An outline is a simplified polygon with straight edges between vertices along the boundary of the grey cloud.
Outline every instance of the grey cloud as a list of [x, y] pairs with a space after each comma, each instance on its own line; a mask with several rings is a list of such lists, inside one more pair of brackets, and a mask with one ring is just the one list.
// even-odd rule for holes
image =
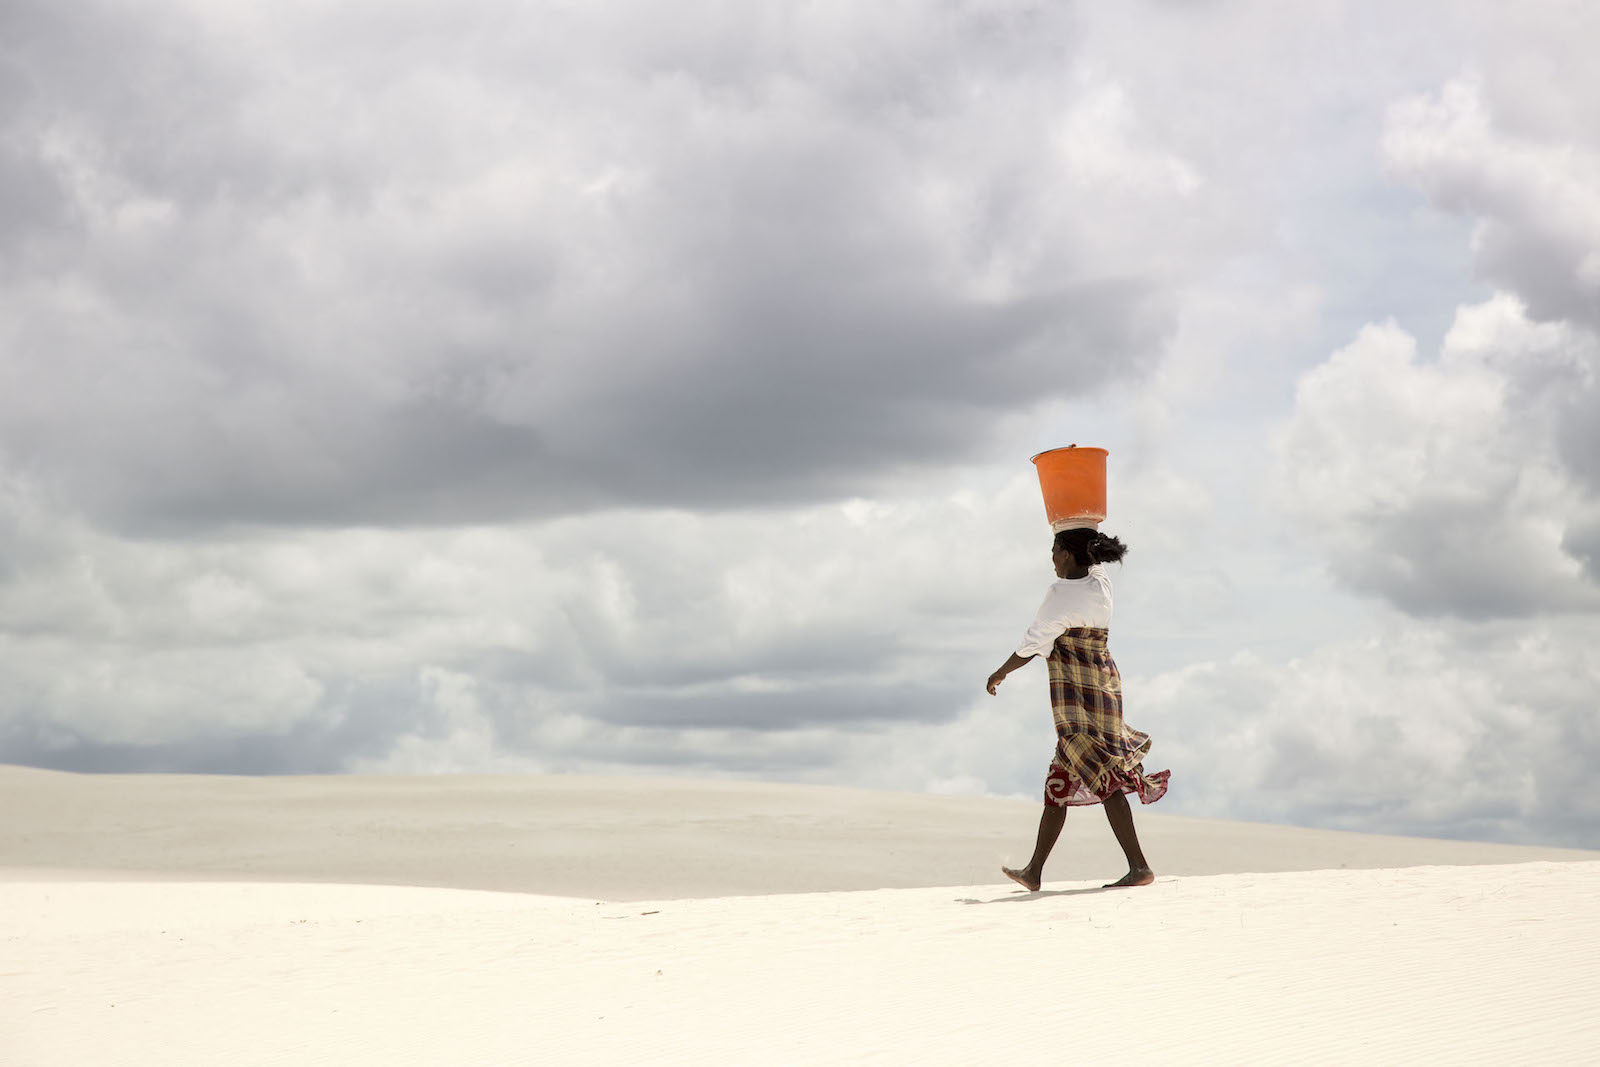
[[1562, 549], [1583, 565], [1588, 581], [1600, 586], [1600, 519], [1585, 523], [1575, 524], [1565, 532], [1561, 543]]
[[1565, 468], [1587, 485], [1596, 498], [1600, 501], [1600, 355], [1596, 356], [1591, 369], [1594, 378], [1586, 384], [1573, 383], [1565, 392], [1556, 420], [1555, 437]]
[[[1591, 330], [1600, 329], [1600, 283], [1593, 275], [1596, 250], [1600, 248], [1600, 201], [1593, 184], [1600, 167], [1600, 144], [1593, 115], [1542, 107], [1544, 121], [1535, 128], [1519, 128], [1515, 118], [1527, 111], [1517, 95], [1541, 95], [1517, 78], [1457, 79], [1429, 97], [1405, 101], [1392, 110], [1384, 146], [1391, 165], [1442, 209], [1474, 218], [1474, 261], [1479, 274], [1500, 287], [1517, 293], [1537, 320], [1577, 323]], [[1588, 79], [1590, 63], [1586, 55], [1550, 56], [1538, 64], [1543, 80]], [[1488, 62], [1516, 65], [1522, 57], [1492, 55]], [[1570, 85], [1559, 91], [1572, 96]]]
[[1364, 517], [1360, 547], [1340, 553], [1333, 562], [1334, 571], [1348, 587], [1379, 596], [1409, 614], [1420, 616], [1448, 615], [1463, 619], [1532, 618], [1548, 611], [1592, 605], [1595, 601], [1547, 573], [1541, 565], [1544, 546], [1532, 544], [1514, 515], [1515, 503], [1510, 493], [1471, 501], [1422, 500], [1395, 514]]
[[[65, 287], [7, 286], [0, 305], [15, 325], [0, 408], [0, 449], [101, 520], [164, 535], [226, 523], [436, 523], [564, 514], [625, 504], [718, 507], [814, 500], [871, 490], [907, 470], [973, 456], [1001, 413], [1076, 394], [1150, 366], [1174, 326], [1171, 298], [1155, 281], [1108, 272], [1075, 249], [1099, 220], [1086, 210], [1057, 232], [1038, 232], [1029, 208], [1056, 198], [1042, 114], [988, 113], [969, 88], [992, 90], [998, 110], [1034, 84], [1069, 101], [1059, 46], [1071, 17], [1023, 8], [933, 17], [900, 46], [905, 63], [835, 63], [893, 29], [874, 19], [798, 27], [810, 46], [729, 14], [727, 24], [653, 36], [630, 27], [595, 74], [573, 58], [602, 52], [615, 17], [490, 8], [472, 10], [513, 24], [491, 35], [480, 17], [444, 20], [435, 7], [409, 6], [365, 36], [321, 36], [354, 13], [331, 9], [325, 25], [285, 11], [245, 34], [223, 13], [70, 14], [31, 5], [7, 57], [35, 91], [4, 117], [14, 155], [0, 159], [8, 202], [70, 188], [75, 221], [28, 212], [49, 251], [30, 254]], [[975, 132], [1002, 137], [992, 161], [960, 149]], [[958, 79], [931, 78], [924, 62], [960, 54]], [[571, 20], [564, 45], [540, 23], [546, 15]], [[513, 65], [510, 41], [532, 47], [535, 60]], [[62, 146], [47, 151], [43, 129], [67, 131]]]
[[[574, 637], [570, 648], [464, 649], [450, 667], [512, 691], [541, 690], [557, 700], [591, 699], [593, 677], [602, 677], [608, 687], [620, 692], [643, 694], [636, 705], [632, 697], [611, 698], [596, 714], [612, 722], [654, 723], [650, 709], [667, 703], [705, 700], [720, 705], [748, 704], [745, 712], [707, 712], [717, 718], [734, 713], [747, 720], [767, 717], [758, 707], [783, 707], [791, 725], [835, 717], [836, 692], [830, 685], [840, 677], [853, 678], [842, 690], [894, 688], [881, 680], [884, 664], [899, 664], [915, 657], [904, 638], [868, 625], [830, 622], [791, 629], [778, 639], [695, 634], [685, 616], [667, 616], [645, 630], [677, 631], [626, 641], [605, 623], [578, 617], [568, 609]], [[740, 695], [739, 681], [775, 683], [792, 691], [770, 702], [760, 693]], [[946, 701], [926, 704], [896, 696], [902, 715], [943, 715]], [[864, 698], [847, 702], [865, 706]]]
[[947, 554], [951, 541], [972, 544], [989, 520], [959, 500], [876, 503], [873, 516], [845, 507], [710, 517], [681, 512], [643, 512], [471, 529], [248, 530], [226, 537], [169, 540], [116, 537], [52, 509], [22, 482], [0, 481], [0, 564], [0, 691], [0, 758], [66, 769], [125, 769], [228, 773], [485, 767], [484, 760], [504, 760], [506, 769], [569, 769], [627, 762], [602, 739], [632, 738], [648, 752], [679, 751], [672, 765], [748, 774], [759, 752], [784, 769], [804, 736], [826, 737], [835, 754], [852, 750], [848, 735], [892, 726], [937, 729], [970, 703], [995, 650], [976, 661], [955, 652], [986, 632], [1001, 650], [1026, 623], [1030, 602], [985, 615], [994, 561]]
[[[799, 744], [812, 755], [783, 754], [792, 747], [763, 745], [763, 736], [816, 728], [862, 730], [897, 721], [916, 721], [933, 727], [953, 720], [968, 695], [937, 687], [819, 684], [784, 693], [661, 691], [650, 693], [614, 691], [598, 698], [539, 696], [537, 689], [487, 683], [474, 687], [480, 706], [472, 722], [502, 760], [555, 770], [598, 763], [626, 763], [705, 768], [721, 774], [744, 774], [835, 762], [849, 739], [836, 736]], [[441, 708], [416, 678], [339, 682], [311, 714], [284, 729], [229, 725], [222, 714], [211, 728], [193, 730], [179, 739], [111, 742], [61, 727], [45, 718], [11, 715], [0, 726], [0, 762], [79, 772], [146, 772], [220, 774], [338, 774], [391, 756], [402, 739], [443, 742], [461, 725], [458, 717]], [[554, 744], [544, 733], [547, 712], [557, 706], [582, 715], [587, 726], [581, 735]], [[717, 731], [718, 744], [698, 744], [683, 731]], [[748, 763], [754, 747], [766, 751], [761, 768]]]
[[1496, 219], [1479, 227], [1476, 260], [1483, 275], [1517, 292], [1527, 303], [1531, 314], [1539, 320], [1583, 323], [1592, 329], [1600, 329], [1600, 283], [1583, 278], [1585, 261], [1595, 253], [1595, 247], [1578, 234], [1530, 232], [1514, 223]]
[[643, 692], [619, 692], [595, 701], [589, 714], [600, 721], [620, 725], [683, 728], [734, 728], [767, 732], [818, 726], [832, 726], [906, 720], [934, 724], [952, 721], [967, 702], [974, 686], [957, 687], [920, 684], [895, 684], [869, 679], [818, 682], [775, 692], [721, 687], [710, 692], [690, 690]]
[[785, 634], [781, 640], [722, 642], [720, 647], [683, 649], [672, 646], [658, 652], [655, 648], [627, 649], [613, 655], [600, 651], [608, 678], [622, 686], [652, 688], [701, 686], [740, 677], [782, 679], [789, 683], [813, 685], [831, 676], [867, 674], [875, 665], [907, 652], [903, 640], [867, 625], [851, 625], [847, 622], [840, 626], [808, 627]]
[[13, 706], [0, 723], [0, 762], [74, 772], [234, 774], [326, 774], [346, 772], [355, 760], [387, 754], [400, 736], [426, 730], [430, 715], [413, 685], [397, 681], [333, 681], [313, 714], [282, 727], [260, 728], [230, 724], [226, 708], [217, 708], [214, 722], [191, 730], [181, 737], [138, 741], [106, 741], [90, 731], [64, 727], [53, 717], [58, 708], [38, 707], [30, 711]]
[[[4, 250], [23, 248], [34, 236], [59, 230], [69, 222], [67, 199], [49, 170], [36, 159], [21, 152], [11, 145], [0, 143], [0, 222], [0, 278], [4, 277], [4, 269], [15, 254]], [[4, 95], [8, 88], [0, 82], [0, 95]]]
[[1583, 43], [1600, 30], [1597, 12], [1580, 6], [1536, 2], [1515, 17], [1487, 19], [1494, 36], [1481, 42], [1480, 73], [1458, 78], [1423, 97], [1401, 101], [1391, 111], [1383, 146], [1391, 167], [1443, 210], [1472, 218], [1475, 225], [1473, 252], [1477, 271], [1497, 286], [1516, 293], [1536, 320], [1568, 322], [1594, 331], [1600, 328], [1600, 280], [1593, 272], [1600, 249], [1600, 197], [1594, 184], [1600, 172], [1600, 109], [1595, 106], [1593, 65]]
[[[260, 530], [234, 543], [132, 541], [108, 538], [14, 494], [0, 499], [0, 556], [24, 564], [0, 583], [0, 760], [72, 770], [162, 770], [198, 773], [319, 773], [401, 765], [424, 770], [493, 758], [510, 768], [551, 770], [622, 762], [637, 746], [653, 763], [751, 774], [754, 752], [770, 753], [774, 772], [819, 761], [794, 755], [792, 734], [828, 735], [832, 752], [849, 750], [848, 734], [896, 723], [934, 727], [950, 722], [973, 697], [980, 666], [948, 656], [926, 663], [926, 647], [963, 647], [972, 612], [905, 628], [897, 604], [923, 585], [870, 562], [843, 569], [836, 581], [808, 586], [805, 576], [830, 549], [810, 542], [827, 530], [772, 528], [760, 543], [697, 519], [666, 520], [659, 540], [603, 519], [575, 520], [556, 532], [306, 531], [294, 543]], [[865, 591], [852, 586], [862, 569], [889, 571]], [[860, 547], [895, 554], [863, 533]], [[717, 559], [728, 571], [705, 573]]]
[[[982, 3], [695, 5], [395, 1], [381, 5], [63, 4], [0, 4], [0, 760], [80, 770], [679, 772], [1036, 794], [1052, 740], [1041, 669], [990, 698], [977, 688], [1038, 602], [1040, 507], [1025, 466], [930, 468], [984, 453], [984, 434], [1005, 423], [1009, 453], [1079, 417], [1116, 439], [1124, 529], [1136, 546], [1119, 606], [1133, 724], [1151, 733], [1181, 811], [1367, 829], [1595, 843], [1592, 630], [1571, 567], [1596, 545], [1569, 492], [1594, 464], [1592, 400], [1579, 373], [1508, 350], [1492, 369], [1526, 416], [1480, 451], [1469, 434], [1394, 439], [1396, 463], [1360, 464], [1326, 498], [1344, 579], [1429, 618], [1401, 620], [1326, 588], [1309, 544], [1255, 497], [1259, 421], [1321, 337], [1391, 312], [1416, 332], [1417, 308], [1458, 304], [1466, 225], [1420, 222], [1399, 183], [1378, 191], [1369, 148], [1382, 103], [1458, 71], [1466, 15], [1419, 8], [1356, 23], [1256, 5], [1192, 5], [1194, 18], [1145, 6]], [[1469, 172], [1402, 175], [1490, 236], [1479, 269], [1557, 314], [1576, 212], [1537, 217]], [[1323, 465], [1356, 459], [1454, 379], [1422, 374], [1399, 399], [1345, 389]], [[1593, 143], [1564, 59], [1547, 96], [1511, 123], [1492, 70], [1493, 127], [1533, 146]], [[1177, 666], [1254, 639], [1305, 657], [1140, 679], [1139, 662]], [[1193, 565], [1195, 539], [1265, 551], [1221, 578]], [[1507, 523], [1502, 489], [1524, 467], [1539, 475], [1528, 518]], [[1423, 489], [1350, 504], [1377, 474], [1413, 468]], [[1181, 305], [1184, 329], [1174, 373], [1138, 382], [1166, 344]], [[1472, 397], [1428, 427], [1451, 431], [1495, 422]], [[1472, 570], [1484, 541], [1508, 553], [1509, 571]], [[845, 509], [789, 506], [846, 492], [871, 498]], [[1312, 650], [1331, 633], [1377, 635], [1368, 645]], [[1524, 614], [1497, 628], [1450, 619], [1507, 610]], [[552, 520], [464, 529], [452, 523], [514, 515]], [[1121, 377], [1102, 405], [1066, 403]], [[1550, 627], [1567, 627], [1558, 656], [1540, 651]], [[1564, 35], [1570, 58], [1595, 35]]]
[[[1035, 306], [943, 315], [914, 307], [879, 309], [875, 321], [851, 321], [840, 305], [823, 302], [723, 331], [723, 350], [630, 379], [625, 356], [596, 363], [625, 369], [573, 407], [534, 422], [508, 422], [450, 396], [424, 396], [385, 412], [355, 399], [283, 398], [249, 428], [230, 423], [225, 406], [207, 413], [171, 411], [177, 432], [161, 432], [147, 420], [130, 428], [132, 451], [105, 465], [80, 452], [79, 486], [134, 527], [163, 530], [235, 520], [282, 524], [452, 522], [573, 513], [611, 506], [740, 507], [868, 493], [896, 469], [957, 461], [980, 442], [997, 413], [1125, 371], [1108, 353], [1154, 350], [1167, 318], [1141, 286], [1102, 284], [1082, 287]], [[71, 443], [48, 438], [20, 451], [28, 457], [70, 455]], [[899, 309], [905, 321], [882, 321]]]
[[591, 736], [550, 757], [543, 764], [556, 773], [581, 772], [595, 768], [624, 767], [631, 773], [662, 773], [761, 780], [788, 780], [819, 772], [826, 778], [839, 767], [841, 754], [849, 742], [836, 734], [795, 739], [784, 735], [731, 730], [693, 731], [697, 743], [685, 744], [685, 732], [674, 728], [607, 731]]

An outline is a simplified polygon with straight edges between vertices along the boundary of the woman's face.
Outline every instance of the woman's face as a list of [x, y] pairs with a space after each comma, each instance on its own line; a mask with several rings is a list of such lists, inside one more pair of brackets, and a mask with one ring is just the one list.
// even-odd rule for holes
[[1052, 550], [1052, 563], [1057, 577], [1064, 578], [1069, 577], [1069, 571], [1073, 568], [1075, 561], [1072, 552], [1068, 548], [1053, 543]]

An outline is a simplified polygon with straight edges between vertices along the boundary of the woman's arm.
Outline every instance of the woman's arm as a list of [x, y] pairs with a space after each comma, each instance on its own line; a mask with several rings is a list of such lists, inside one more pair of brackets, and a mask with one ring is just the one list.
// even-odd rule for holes
[[1031, 655], [1026, 657], [1021, 656], [1016, 653], [1012, 653], [1006, 662], [987, 679], [987, 691], [993, 696], [996, 692], [997, 687], [1008, 674], [1031, 661], [1035, 656]]

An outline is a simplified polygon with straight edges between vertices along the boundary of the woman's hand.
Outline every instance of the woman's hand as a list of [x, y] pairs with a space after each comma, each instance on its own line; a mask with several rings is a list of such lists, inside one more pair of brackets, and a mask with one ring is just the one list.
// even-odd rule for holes
[[1022, 657], [1013, 653], [1002, 666], [989, 676], [986, 687], [989, 695], [995, 695], [998, 686], [1008, 674], [1032, 660], [1035, 656]]

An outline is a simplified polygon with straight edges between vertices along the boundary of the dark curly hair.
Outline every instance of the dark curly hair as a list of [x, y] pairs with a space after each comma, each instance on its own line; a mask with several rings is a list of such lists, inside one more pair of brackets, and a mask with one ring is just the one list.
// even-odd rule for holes
[[1054, 536], [1054, 546], [1067, 548], [1077, 560], [1086, 565], [1121, 561], [1127, 552], [1127, 546], [1119, 539], [1090, 528], [1061, 530]]

